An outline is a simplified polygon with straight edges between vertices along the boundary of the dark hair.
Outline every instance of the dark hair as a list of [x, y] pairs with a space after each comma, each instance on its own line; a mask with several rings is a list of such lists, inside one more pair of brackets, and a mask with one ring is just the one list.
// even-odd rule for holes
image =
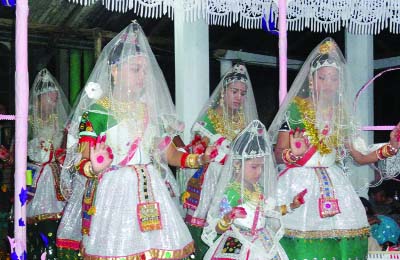
[[363, 205], [366, 209], [366, 212], [367, 216], [371, 216], [376, 214], [372, 207], [371, 203], [365, 198], [364, 197], [360, 197], [360, 199]]
[[132, 46], [132, 50], [134, 50], [134, 53], [141, 53], [142, 51], [139, 45], [136, 43], [124, 41], [122, 38], [121, 40], [119, 40], [113, 48], [108, 57], [108, 63], [109, 65], [116, 64], [120, 62], [121, 58], [124, 58], [124, 56], [127, 56], [132, 53], [131, 52], [127, 53], [128, 52], [123, 52], [124, 46], [125, 48], [129, 48], [131, 47], [127, 45], [131, 45]]
[[238, 63], [234, 65], [233, 65], [232, 69], [233, 70], [226, 74], [223, 80], [223, 85], [225, 89], [230, 83], [231, 83], [235, 81], [240, 81], [246, 84], [247, 84], [248, 80], [248, 78], [244, 70], [240, 68], [245, 68], [243, 63]]

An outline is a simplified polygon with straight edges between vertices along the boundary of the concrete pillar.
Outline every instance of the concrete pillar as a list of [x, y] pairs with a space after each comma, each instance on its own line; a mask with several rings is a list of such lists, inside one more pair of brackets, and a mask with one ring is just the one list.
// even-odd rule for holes
[[177, 113], [181, 120], [183, 120], [186, 126], [183, 138], [186, 143], [190, 140], [190, 129], [201, 109], [209, 97], [209, 40], [208, 25], [204, 20], [200, 19], [194, 22], [186, 22], [184, 18], [183, 4], [183, 0], [177, 0], [174, 11], [174, 31], [175, 53], [175, 96]]
[[[373, 77], [374, 71], [373, 42], [373, 35], [357, 35], [346, 32], [345, 33], [345, 49], [347, 64], [348, 62], [349, 72], [352, 82], [350, 92], [353, 100], [357, 92], [369, 79]], [[356, 117], [360, 122], [362, 126], [370, 125], [374, 125], [374, 105], [373, 86], [370, 86], [367, 90], [363, 92], [358, 100], [357, 112]], [[367, 189], [362, 188], [374, 178], [374, 171], [368, 166], [361, 166], [359, 167], [351, 167], [351, 173], [350, 178], [355, 189], [359, 191], [359, 195], [367, 198]], [[364, 131], [361, 135], [368, 144], [372, 144], [374, 140], [372, 131], [370, 132]]]

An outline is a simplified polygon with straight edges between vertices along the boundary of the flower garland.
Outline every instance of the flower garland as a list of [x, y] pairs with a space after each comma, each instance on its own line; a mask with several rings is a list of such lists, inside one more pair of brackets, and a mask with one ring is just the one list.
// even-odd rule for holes
[[297, 106], [299, 110], [302, 115], [302, 121], [304, 125], [309, 141], [314, 147], [316, 147], [320, 154], [324, 155], [332, 152], [332, 147], [337, 147], [338, 143], [338, 135], [336, 132], [328, 137], [327, 134], [328, 129], [324, 129], [321, 133], [315, 126], [315, 110], [312, 106], [311, 102], [305, 99], [299, 97], [295, 97], [294, 102]]
[[216, 132], [231, 141], [237, 136], [238, 131], [242, 130], [245, 126], [244, 121], [244, 116], [243, 112], [239, 111], [233, 117], [232, 115], [232, 120], [228, 120], [224, 119], [224, 117], [218, 114], [216, 110], [212, 109], [207, 110], [207, 114], [210, 120], [211, 121]]

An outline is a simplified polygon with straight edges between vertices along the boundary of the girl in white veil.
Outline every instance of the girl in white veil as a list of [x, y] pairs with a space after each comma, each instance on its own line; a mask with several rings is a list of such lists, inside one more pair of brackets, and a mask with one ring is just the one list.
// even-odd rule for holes
[[42, 253], [46, 251], [48, 259], [57, 259], [57, 254], [55, 243], [55, 236], [65, 203], [60, 184], [60, 166], [63, 162], [65, 154], [65, 135], [64, 126], [68, 118], [69, 108], [68, 102], [57, 81], [50, 73], [47, 69], [43, 69], [37, 74], [30, 92], [29, 107], [28, 164], [28, 173], [32, 173], [31, 183], [27, 183], [28, 195], [27, 212], [28, 232], [28, 254], [30, 259], [39, 259]]
[[[274, 198], [276, 179], [276, 169], [273, 158], [272, 148], [267, 137], [265, 126], [259, 120], [254, 120], [241, 132], [233, 142], [216, 189], [212, 203], [207, 218], [207, 224], [201, 237], [210, 247], [204, 259], [287, 259], [286, 255], [279, 243], [279, 241], [283, 234], [283, 229], [280, 221], [281, 215], [292, 211], [303, 203], [302, 198], [305, 192], [296, 196], [290, 204], [275, 208]], [[218, 234], [221, 234], [217, 241]]]
[[187, 224], [196, 244], [196, 248], [195, 259], [202, 259], [208, 247], [200, 238], [204, 226], [206, 222], [206, 216], [211, 203], [224, 161], [225, 155], [228, 150], [228, 145], [245, 126], [251, 121], [258, 118], [254, 96], [250, 79], [245, 66], [241, 64], [235, 64], [223, 77], [208, 101], [204, 106], [191, 130], [191, 135], [192, 141], [187, 147], [192, 153], [202, 153], [207, 145], [215, 145], [218, 150], [218, 154], [210, 164], [197, 170], [185, 170], [183, 174], [185, 186], [183, 188], [185, 191], [182, 196], [183, 207], [187, 210], [185, 221]]
[[202, 156], [178, 152], [170, 140], [182, 129], [182, 125], [176, 118], [175, 110], [164, 78], [141, 27], [134, 21], [106, 45], [100, 56], [76, 107], [69, 130], [69, 150], [65, 163], [76, 163], [75, 169], [87, 179], [83, 196], [82, 217], [82, 228], [83, 238], [82, 247], [85, 259], [113, 259], [117, 258], [136, 259], [179, 259], [184, 258], [194, 251], [194, 245], [189, 232], [172, 200], [160, 173], [167, 166], [167, 162], [175, 166], [196, 168], [209, 160], [209, 152]]
[[343, 162], [349, 155], [359, 164], [373, 163], [396, 154], [400, 145], [398, 139], [399, 127], [392, 131], [389, 143], [372, 152], [362, 153], [353, 147], [359, 136], [359, 125], [349, 106], [352, 97], [349, 93], [350, 82], [345, 61], [337, 45], [331, 38], [327, 38], [316, 47], [307, 59], [291, 87], [287, 97], [270, 127], [269, 132], [275, 147], [276, 162], [284, 163], [283, 171], [279, 174], [277, 197], [279, 203], [285, 203], [290, 200], [293, 195], [305, 188], [309, 191], [305, 198], [306, 203], [303, 207], [296, 211], [283, 217], [283, 224], [286, 229], [282, 243], [290, 259], [365, 259], [367, 251], [367, 237], [369, 233], [369, 227], [363, 206], [343, 170]]

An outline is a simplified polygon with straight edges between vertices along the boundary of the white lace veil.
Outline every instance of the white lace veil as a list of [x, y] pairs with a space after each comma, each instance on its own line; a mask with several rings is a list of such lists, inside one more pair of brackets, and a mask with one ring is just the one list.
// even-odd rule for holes
[[164, 163], [163, 156], [166, 147], [170, 144], [172, 137], [182, 130], [183, 126], [177, 119], [174, 106], [164, 77], [152, 51], [145, 35], [138, 23], [133, 22], [124, 29], [105, 46], [79, 98], [74, 111], [68, 131], [68, 151], [64, 167], [66, 171], [79, 161], [78, 144], [81, 118], [84, 112], [97, 113], [102, 119], [96, 123], [97, 129], [93, 129], [97, 135], [114, 126], [122, 123], [131, 130], [131, 138], [128, 143], [124, 140], [117, 137], [112, 140], [115, 148], [113, 152], [116, 156], [124, 156], [127, 146], [139, 138], [142, 146], [157, 162]]
[[65, 125], [67, 121], [70, 107], [69, 106], [68, 101], [57, 81], [50, 73], [47, 69], [42, 69], [37, 75], [30, 91], [29, 104], [29, 124], [28, 147], [28, 153], [29, 159], [40, 163], [47, 162], [49, 159], [50, 146], [53, 146], [54, 151], [62, 146], [64, 134]]
[[349, 91], [350, 81], [345, 60], [338, 46], [332, 38], [326, 38], [311, 52], [294, 81], [283, 103], [268, 130], [273, 144], [276, 144], [279, 131], [283, 126], [287, 129], [295, 129], [296, 127], [305, 128], [311, 144], [317, 147], [318, 151], [323, 154], [336, 150], [337, 159], [341, 161], [348, 155], [348, 151], [345, 145], [347, 142], [352, 143], [355, 137], [359, 135], [360, 126], [353, 114], [350, 106], [352, 97]]
[[[266, 223], [265, 225], [274, 237], [270, 237], [277, 243], [283, 234], [280, 228], [280, 213], [274, 211], [275, 205], [273, 198], [275, 191], [276, 177], [277, 175], [271, 147], [265, 126], [259, 120], [254, 120], [241, 132], [233, 142], [222, 172], [211, 207], [208, 213], [207, 220], [208, 225], [204, 229], [202, 239], [211, 246], [217, 235], [215, 228], [219, 220], [226, 214], [232, 210], [232, 203], [236, 203], [241, 206], [247, 203], [260, 203], [259, 205], [264, 211]], [[227, 198], [227, 193], [233, 190], [237, 193], [239, 198], [237, 202], [229, 202]], [[251, 172], [250, 174], [245, 172], [246, 167], [254, 167], [254, 164], [259, 166], [257, 173]], [[266, 252], [272, 256], [276, 254], [276, 247], [272, 247], [270, 252]], [[257, 192], [249, 196], [249, 186]], [[255, 219], [250, 218], [251, 225], [254, 225]], [[274, 232], [278, 230], [279, 228], [280, 232]]]
[[[231, 141], [235, 138], [238, 133], [250, 122], [258, 118], [254, 95], [250, 78], [246, 68], [243, 64], [234, 64], [231, 69], [227, 71], [220, 81], [213, 93], [202, 109], [197, 118], [196, 122], [203, 121], [205, 116], [209, 113], [210, 109], [214, 110], [220, 110], [223, 120], [216, 123], [223, 125], [225, 135], [217, 132]], [[243, 103], [239, 104], [239, 98], [230, 98], [235, 92], [238, 95], [243, 95], [241, 99]], [[244, 87], [239, 86], [234, 84], [243, 84]], [[192, 139], [195, 132], [192, 131]]]

